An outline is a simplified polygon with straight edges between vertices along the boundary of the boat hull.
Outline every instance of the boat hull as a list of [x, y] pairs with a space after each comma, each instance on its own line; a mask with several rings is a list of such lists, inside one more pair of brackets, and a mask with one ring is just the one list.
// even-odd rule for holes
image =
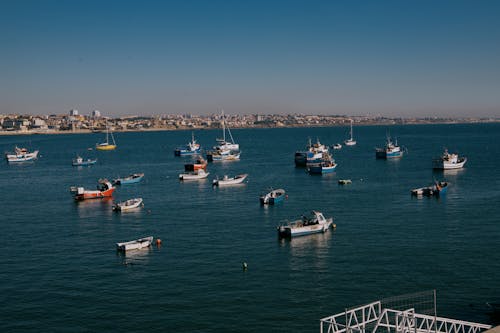
[[77, 193], [75, 196], [75, 200], [79, 200], [79, 201], [83, 200], [94, 199], [98, 199], [108, 197], [112, 197], [115, 189], [114, 187], [104, 191], [94, 190], [84, 190], [83, 193]]
[[74, 162], [72, 162], [72, 166], [88, 166], [96, 164], [97, 160], [97, 159], [93, 160], [90, 160], [79, 162], [72, 161]]
[[116, 243], [117, 249], [119, 251], [124, 251], [124, 252], [132, 250], [139, 250], [141, 249], [150, 247], [153, 241], [153, 236], [148, 236], [150, 237], [147, 237], [132, 241], [119, 243]]
[[465, 157], [464, 159], [459, 161], [456, 163], [451, 163], [440, 160], [437, 160], [433, 161], [433, 169], [448, 170], [456, 169], [460, 169], [463, 168], [467, 160]]
[[282, 202], [286, 196], [285, 194], [285, 190], [281, 189], [277, 189], [279, 190], [274, 190], [260, 197], [260, 202], [263, 206], [264, 204], [273, 205]]
[[243, 183], [245, 179], [246, 179], [248, 175], [246, 174], [242, 174], [244, 175], [240, 175], [233, 177], [235, 178], [214, 179], [213, 181], [213, 185], [216, 186], [222, 186], [235, 185]]
[[112, 145], [109, 144], [105, 145], [97, 145], [96, 148], [97, 150], [104, 151], [108, 151], [116, 149], [117, 147], [116, 145]]

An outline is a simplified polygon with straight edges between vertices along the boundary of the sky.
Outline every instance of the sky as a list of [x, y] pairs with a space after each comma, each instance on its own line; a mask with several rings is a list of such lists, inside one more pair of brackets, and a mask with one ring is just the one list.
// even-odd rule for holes
[[75, 108], [83, 115], [97, 109], [105, 116], [177, 114], [212, 114], [223, 108], [227, 114], [284, 114], [379, 115], [391, 117], [500, 117], [500, 2], [492, 0], [471, 1], [449, 0], [350, 1], [282, 0], [222, 1], [214, 0], [150, 1], [0, 0], [0, 114], [64, 114]]

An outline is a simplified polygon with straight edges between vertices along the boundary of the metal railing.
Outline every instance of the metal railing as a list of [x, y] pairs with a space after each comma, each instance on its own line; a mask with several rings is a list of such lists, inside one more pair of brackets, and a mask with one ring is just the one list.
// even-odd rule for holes
[[[446, 318], [436, 316], [436, 310], [435, 290], [432, 293], [428, 292], [405, 295], [394, 298], [386, 299], [347, 309], [343, 312], [320, 319], [320, 332], [323, 333], [478, 333], [491, 328], [491, 325], [477, 323]], [[427, 313], [417, 313], [414, 307], [410, 307], [411, 299], [419, 299], [415, 304]], [[384, 305], [397, 304], [396, 309], [388, 308]], [[432, 296], [432, 301], [428, 299]], [[429, 313], [434, 313], [434, 315], [429, 315]]]

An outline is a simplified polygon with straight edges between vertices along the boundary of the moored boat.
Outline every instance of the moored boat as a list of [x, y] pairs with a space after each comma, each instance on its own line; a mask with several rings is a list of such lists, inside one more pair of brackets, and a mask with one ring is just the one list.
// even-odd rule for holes
[[113, 210], [118, 211], [124, 211], [133, 209], [137, 208], [142, 205], [143, 205], [143, 199], [141, 198], [134, 198], [121, 202], [115, 203], [113, 206]]
[[76, 187], [76, 193], [74, 192], [75, 188], [74, 187], [70, 188], [71, 192], [75, 194], [74, 198], [76, 200], [97, 199], [107, 197], [112, 197], [113, 193], [115, 189], [110, 182], [106, 179], [100, 179], [99, 181], [98, 190], [87, 190], [83, 187]]
[[30, 152], [25, 148], [20, 148], [16, 146], [14, 150], [14, 153], [6, 153], [6, 158], [9, 163], [18, 162], [22, 162], [31, 161], [37, 159], [39, 151], [37, 150]]
[[332, 146], [332, 147], [334, 150], [338, 150], [342, 149], [342, 145], [339, 143], [337, 143]]
[[398, 158], [403, 156], [403, 151], [399, 145], [398, 146], [397, 139], [394, 143], [388, 135], [385, 146], [384, 148], [376, 148], [376, 158], [381, 159], [383, 159]]
[[350, 123], [350, 138], [344, 141], [344, 144], [347, 146], [352, 146], [356, 145], [357, 142], [353, 139], [353, 121], [351, 118]]
[[149, 237], [142, 238], [135, 240], [126, 242], [116, 243], [117, 249], [119, 251], [123, 251], [136, 250], [140, 249], [147, 248], [152, 244], [153, 240], [153, 236], [149, 236]]
[[[97, 150], [106, 151], [113, 150], [117, 148], [117, 146], [112, 132], [110, 132], [108, 126], [106, 126], [106, 137], [105, 142], [103, 142], [95, 145]], [[110, 142], [109, 138], [111, 135], [112, 142]]]
[[328, 147], [320, 143], [319, 138], [315, 144], [312, 143], [310, 138], [307, 146], [305, 151], [296, 151], [294, 157], [295, 165], [298, 167], [307, 166], [313, 163], [319, 163], [324, 153], [328, 153]]
[[417, 196], [438, 196], [446, 194], [448, 186], [448, 183], [444, 181], [436, 181], [433, 185], [425, 187], [417, 188], [413, 189], [410, 191], [412, 195]]
[[179, 178], [181, 181], [184, 180], [195, 180], [206, 179], [210, 173], [205, 171], [204, 169], [198, 169], [198, 170], [190, 172], [183, 173], [179, 174]]
[[234, 177], [229, 177], [226, 175], [221, 179], [217, 178], [213, 180], [213, 185], [215, 186], [219, 186], [234, 185], [243, 183], [243, 181], [247, 178], [248, 174], [239, 174], [241, 175], [237, 175]]
[[113, 184], [118, 185], [123, 185], [136, 183], [140, 182], [143, 178], [144, 177], [144, 173], [135, 173], [123, 178], [118, 178], [113, 180]]
[[262, 205], [266, 204], [273, 205], [277, 203], [282, 202], [286, 197], [285, 193], [286, 193], [284, 189], [275, 189], [277, 190], [272, 190], [266, 194], [260, 196], [260, 202]]
[[200, 156], [194, 163], [188, 163], [184, 165], [185, 169], [185, 171], [196, 171], [200, 169], [202, 169], [206, 171], [207, 163], [207, 161]]
[[340, 179], [339, 181], [338, 179], [338, 184], [343, 185], [351, 184], [352, 183], [351, 179]]
[[453, 153], [449, 153], [447, 149], [446, 148], [442, 156], [438, 158], [433, 159], [433, 168], [436, 169], [441, 169], [445, 170], [454, 169], [458, 169], [463, 168], [463, 167], [467, 161], [467, 157], [461, 157], [457, 154]]
[[194, 135], [192, 132], [192, 140], [187, 144], [185, 148], [176, 148], [174, 151], [174, 155], [177, 156], [184, 156], [200, 154], [201, 150], [201, 146], [196, 141], [194, 137]]
[[325, 218], [321, 212], [317, 211], [312, 211], [309, 217], [303, 215], [300, 219], [290, 222], [284, 224], [277, 227], [279, 237], [285, 237], [289, 238], [317, 233], [326, 232], [333, 224], [333, 217]]
[[214, 149], [216, 150], [210, 151], [208, 152], [206, 156], [207, 156], [207, 161], [211, 162], [216, 161], [230, 161], [239, 160], [240, 158], [241, 151]]
[[[227, 150], [235, 151], [239, 151], [239, 144], [235, 142], [230, 130], [226, 123], [224, 112], [225, 111], [221, 110], [221, 119], [223, 134], [223, 138], [216, 138], [217, 144], [218, 145], [214, 147], [214, 149]], [[230, 137], [231, 141], [226, 141], [226, 129]]]
[[95, 159], [93, 159], [89, 158], [85, 160], [80, 156], [78, 155], [77, 157], [72, 160], [72, 166], [87, 166], [95, 164], [97, 162], [97, 158]]

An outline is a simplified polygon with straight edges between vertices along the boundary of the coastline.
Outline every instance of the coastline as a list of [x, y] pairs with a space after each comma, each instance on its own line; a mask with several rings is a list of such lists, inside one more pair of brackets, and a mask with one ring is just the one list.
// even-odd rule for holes
[[[419, 125], [441, 125], [446, 124], [450, 125], [469, 124], [478, 124], [499, 123], [500, 119], [488, 119], [490, 120], [464, 121], [459, 120], [451, 121], [432, 121], [390, 122], [359, 122], [354, 124], [354, 126], [384, 126]], [[76, 129], [74, 130], [14, 130], [4, 131], [0, 130], [0, 136], [33, 135], [50, 135], [73, 134], [100, 134], [106, 131], [95, 131], [88, 129]], [[179, 131], [212, 130], [220, 129], [220, 127], [180, 127], [176, 128], [156, 127], [155, 128], [127, 129], [113, 130], [114, 133], [139, 132]], [[345, 124], [309, 124], [305, 125], [299, 124], [294, 125], [270, 126], [231, 126], [232, 129], [259, 129], [282, 128], [312, 128], [335, 127], [345, 127]]]

